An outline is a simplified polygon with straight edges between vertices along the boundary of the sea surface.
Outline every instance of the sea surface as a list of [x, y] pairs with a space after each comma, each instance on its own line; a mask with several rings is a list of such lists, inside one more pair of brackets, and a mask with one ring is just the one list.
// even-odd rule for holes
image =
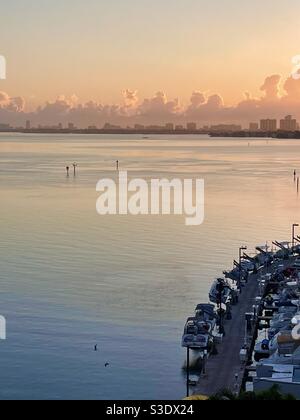
[[[210, 138], [203, 136], [150, 136], [149, 140], [138, 136], [84, 136], [0, 134], [0, 217], [1, 229], [0, 252], [0, 314], [7, 318], [7, 341], [0, 341], [0, 399], [179, 399], [185, 396], [185, 378], [182, 369], [185, 355], [181, 347], [181, 337], [186, 317], [192, 315], [196, 304], [207, 301], [211, 282], [226, 269], [230, 269], [241, 245], [248, 245], [250, 254], [256, 245], [272, 244], [272, 240], [290, 240], [292, 223], [300, 221], [300, 200], [293, 178], [294, 169], [300, 170], [300, 141], [269, 139]], [[186, 227], [183, 216], [99, 216], [96, 212], [96, 184], [100, 178], [116, 177], [115, 161], [120, 160], [120, 168], [128, 171], [132, 178], [203, 178], [205, 182], [205, 222], [200, 226]], [[65, 166], [78, 162], [77, 175], [66, 176]]]

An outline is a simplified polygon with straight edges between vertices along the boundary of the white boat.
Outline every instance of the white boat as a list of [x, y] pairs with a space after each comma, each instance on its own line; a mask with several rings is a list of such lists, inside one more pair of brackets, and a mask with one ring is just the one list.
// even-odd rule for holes
[[258, 366], [257, 367], [257, 377], [253, 378], [253, 386], [254, 392], [259, 392], [268, 390], [274, 386], [278, 387], [280, 392], [284, 394], [289, 394], [294, 396], [298, 399], [300, 399], [300, 365], [293, 365], [263, 364]]
[[216, 326], [217, 320], [217, 316], [214, 305], [208, 304], [199, 304], [195, 310], [195, 317], [190, 317], [187, 321], [185, 326], [183, 335], [182, 340], [182, 347], [188, 347], [192, 349], [196, 349], [207, 350], [213, 341], [213, 333]]
[[263, 340], [258, 342], [255, 346], [254, 351], [254, 359], [257, 363], [258, 362], [263, 359], [267, 359], [278, 350], [278, 344], [277, 339], [278, 335], [277, 335], [270, 340], [268, 339], [267, 338]]
[[212, 332], [214, 327], [210, 322], [196, 320], [198, 319], [194, 317], [192, 317], [187, 320], [184, 330], [184, 333], [182, 339], [182, 347], [194, 349], [207, 350], [210, 344], [213, 340]]
[[226, 304], [229, 302], [232, 295], [233, 290], [227, 281], [221, 278], [219, 278], [214, 282], [212, 286], [209, 294], [209, 298], [212, 303], [218, 304], [223, 303], [221, 304]]

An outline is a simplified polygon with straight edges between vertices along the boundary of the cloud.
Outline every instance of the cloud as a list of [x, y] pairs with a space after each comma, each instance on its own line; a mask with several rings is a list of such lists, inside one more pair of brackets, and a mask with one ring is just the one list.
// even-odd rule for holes
[[199, 92], [193, 92], [191, 99], [191, 104], [185, 112], [185, 117], [188, 119], [193, 119], [197, 121], [202, 121], [206, 123], [210, 122], [213, 115], [214, 121], [218, 120], [220, 112], [224, 109], [224, 103], [223, 99], [220, 95], [216, 94], [211, 95], [207, 97], [203, 94]]
[[[149, 99], [145, 99], [139, 108], [140, 112], [143, 113], [149, 113], [164, 112], [168, 111], [173, 108], [173, 104], [169, 104], [165, 93], [160, 91], [156, 93], [153, 97]], [[176, 108], [177, 104], [177, 102], [176, 101], [174, 108]]]
[[197, 108], [201, 105], [206, 102], [205, 96], [202, 92], [198, 91], [194, 91], [192, 94], [190, 102], [192, 102], [191, 103], [190, 107], [194, 109]]
[[14, 112], [19, 112], [23, 111], [25, 105], [25, 101], [22, 97], [18, 97], [10, 98], [8, 94], [4, 92], [0, 92], [0, 108]]
[[122, 92], [122, 99], [120, 104], [105, 104], [96, 101], [80, 102], [76, 95], [69, 97], [62, 95], [40, 107], [31, 113], [25, 112], [25, 100], [21, 97], [12, 97], [4, 92], [0, 92], [0, 122], [16, 125], [24, 125], [26, 120], [30, 119], [33, 125], [56, 125], [60, 123], [67, 125], [70, 121], [79, 127], [86, 127], [90, 125], [101, 127], [107, 122], [115, 125], [132, 126], [137, 123], [146, 124], [163, 124], [167, 122], [182, 123], [189, 121], [194, 121], [199, 125], [231, 122], [246, 125], [251, 121], [257, 121], [262, 118], [274, 117], [279, 118], [291, 113], [300, 120], [300, 79], [296, 79], [291, 76], [284, 79], [279, 75], [274, 74], [266, 78], [260, 89], [262, 93], [259, 97], [253, 97], [250, 92], [246, 92], [243, 99], [234, 106], [227, 106], [221, 95], [217, 93], [208, 95], [198, 90], [193, 91], [190, 97], [190, 101], [184, 108], [180, 103], [179, 98], [169, 99], [164, 91], [159, 91], [153, 96], [139, 101], [138, 94], [135, 90], [127, 89]]
[[224, 107], [224, 103], [223, 99], [220, 95], [216, 94], [214, 95], [212, 95], [208, 98], [206, 106], [214, 110], [215, 109], [220, 109]]
[[10, 101], [7, 107], [8, 110], [16, 112], [20, 112], [24, 110], [25, 106], [25, 102], [24, 98], [20, 97], [13, 97], [15, 98], [10, 98]]
[[266, 78], [264, 83], [261, 87], [260, 89], [265, 93], [264, 99], [268, 101], [278, 100], [279, 96], [279, 89], [281, 80], [281, 76], [279, 75], [273, 75], [271, 76]]
[[5, 105], [8, 103], [9, 99], [9, 95], [7, 93], [3, 92], [0, 91], [0, 107], [4, 107], [2, 106]]
[[127, 107], [134, 107], [138, 102], [138, 92], [133, 90], [127, 89], [123, 91], [123, 96], [126, 108]]
[[171, 120], [178, 117], [181, 111], [179, 99], [169, 100], [164, 92], [159, 91], [151, 98], [144, 100], [142, 104], [137, 107], [137, 115], [144, 118], [146, 121], [148, 117], [152, 122], [158, 123], [167, 118]]
[[294, 103], [297, 102], [300, 107], [300, 79], [296, 79], [292, 77], [290, 77], [285, 81], [284, 85], [284, 89], [286, 93], [286, 95], [287, 96], [283, 97], [283, 100]]

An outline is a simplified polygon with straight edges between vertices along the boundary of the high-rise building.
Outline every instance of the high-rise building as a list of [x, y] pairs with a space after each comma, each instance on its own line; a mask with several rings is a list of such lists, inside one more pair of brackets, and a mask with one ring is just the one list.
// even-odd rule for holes
[[249, 126], [249, 131], [252, 132], [257, 132], [259, 129], [259, 124], [257, 123], [250, 123]]
[[115, 125], [113, 125], [109, 123], [105, 123], [105, 126], [104, 124], [103, 129], [108, 131], [121, 130], [121, 126]]
[[189, 123], [187, 123], [187, 131], [193, 132], [197, 131], [197, 124], [193, 122]]
[[174, 124], [172, 123], [168, 123], [165, 125], [165, 129], [168, 131], [174, 131]]
[[145, 130], [145, 126], [140, 124], [135, 124], [134, 129], [137, 131], [141, 130]]
[[10, 125], [8, 124], [6, 124], [0, 123], [0, 130], [7, 130], [11, 129]]
[[262, 131], [269, 132], [273, 132], [277, 131], [277, 120], [275, 119], [264, 119], [260, 121], [260, 128]]
[[293, 119], [291, 115], [289, 115], [284, 118], [285, 119], [280, 120], [280, 130], [285, 131], [296, 131], [297, 129], [297, 123], [296, 119]]

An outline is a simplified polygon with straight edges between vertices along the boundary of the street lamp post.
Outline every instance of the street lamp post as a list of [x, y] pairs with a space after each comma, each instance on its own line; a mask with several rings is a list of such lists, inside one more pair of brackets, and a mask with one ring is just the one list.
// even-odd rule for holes
[[238, 289], [241, 293], [241, 286], [242, 274], [241, 265], [242, 255], [242, 251], [246, 251], [247, 249], [247, 247], [243, 246], [245, 247], [240, 247], [239, 250], [239, 282]]
[[295, 228], [300, 226], [298, 225], [300, 224], [293, 224], [292, 227], [292, 248], [296, 247], [295, 246]]

